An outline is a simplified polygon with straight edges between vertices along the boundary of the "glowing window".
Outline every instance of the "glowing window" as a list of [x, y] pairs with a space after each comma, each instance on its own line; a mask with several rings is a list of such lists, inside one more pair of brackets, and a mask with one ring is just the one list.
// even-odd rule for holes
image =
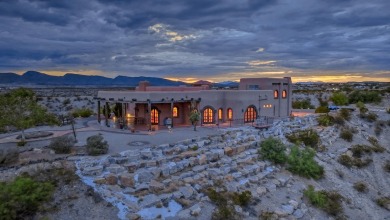
[[160, 124], [159, 123], [159, 113], [157, 109], [152, 109], [151, 112], [151, 124], [156, 125]]
[[223, 111], [221, 107], [219, 110], [218, 108], [218, 120], [222, 120], [223, 118]]
[[211, 108], [207, 108], [203, 110], [203, 123], [206, 124], [213, 123], [213, 110]]
[[256, 118], [256, 109], [253, 107], [248, 107], [245, 113], [244, 118], [244, 122], [253, 122]]
[[230, 107], [227, 111], [227, 116], [228, 120], [232, 120], [233, 118], [233, 111]]
[[282, 98], [286, 98], [287, 96], [287, 92], [288, 91], [284, 90], [282, 92]]
[[279, 97], [278, 90], [274, 90], [274, 98], [277, 99]]
[[176, 107], [173, 107], [172, 114], [174, 118], [180, 117], [179, 116], [178, 107], [174, 106]]

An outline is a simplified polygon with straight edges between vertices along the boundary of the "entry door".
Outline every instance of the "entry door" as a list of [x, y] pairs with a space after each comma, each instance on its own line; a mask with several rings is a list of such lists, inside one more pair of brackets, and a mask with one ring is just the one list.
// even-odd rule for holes
[[159, 123], [159, 113], [157, 109], [152, 109], [151, 112], [151, 124], [154, 125], [158, 125]]

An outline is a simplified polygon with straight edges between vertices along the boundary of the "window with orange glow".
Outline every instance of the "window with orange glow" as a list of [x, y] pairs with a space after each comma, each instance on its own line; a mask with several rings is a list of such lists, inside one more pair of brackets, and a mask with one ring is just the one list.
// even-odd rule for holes
[[173, 107], [172, 114], [174, 118], [180, 117], [179, 116], [178, 107], [174, 106], [176, 107]]
[[256, 109], [253, 107], [248, 107], [244, 115], [244, 122], [253, 122], [256, 118]]
[[278, 90], [274, 90], [274, 98], [277, 99], [279, 97]]
[[227, 116], [228, 120], [232, 120], [233, 118], [233, 111], [230, 107], [227, 111]]
[[157, 109], [152, 109], [151, 112], [151, 124], [154, 125], [158, 125], [159, 123], [159, 113]]
[[282, 92], [282, 98], [286, 98], [287, 96], [287, 92], [288, 91], [284, 90]]
[[220, 109], [218, 109], [218, 120], [222, 120], [223, 118], [223, 111], [220, 107]]
[[206, 124], [213, 123], [213, 110], [210, 108], [206, 108], [205, 110], [204, 108], [203, 115], [203, 123]]

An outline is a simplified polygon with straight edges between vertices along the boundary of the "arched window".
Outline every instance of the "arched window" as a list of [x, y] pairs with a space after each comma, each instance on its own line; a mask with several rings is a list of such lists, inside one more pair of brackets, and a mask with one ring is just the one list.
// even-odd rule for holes
[[256, 118], [257, 113], [255, 108], [252, 106], [250, 106], [250, 108], [249, 106], [245, 112], [244, 117], [244, 121], [245, 123], [249, 122], [253, 122]]
[[151, 124], [154, 125], [158, 125], [159, 123], [159, 113], [158, 109], [154, 108], [151, 110]]
[[223, 120], [223, 111], [221, 107], [219, 110], [218, 108], [218, 120]]
[[274, 97], [275, 99], [279, 98], [278, 90], [274, 90]]
[[230, 107], [228, 110], [227, 108], [227, 116], [228, 120], [232, 120], [233, 118], [233, 111]]
[[214, 119], [213, 121], [213, 110], [210, 108], [205, 108], [203, 111], [203, 122], [204, 124], [208, 124], [213, 123]]
[[172, 116], [175, 118], [179, 117], [179, 114], [178, 107], [174, 106], [172, 110]]
[[282, 98], [286, 98], [287, 96], [287, 92], [288, 91], [284, 90], [282, 92]]

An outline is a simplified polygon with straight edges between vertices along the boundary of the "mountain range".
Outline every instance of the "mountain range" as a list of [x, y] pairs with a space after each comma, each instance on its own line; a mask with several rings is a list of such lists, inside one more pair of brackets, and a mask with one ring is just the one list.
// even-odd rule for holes
[[153, 77], [146, 77], [142, 76], [136, 77], [118, 76], [114, 78], [110, 78], [101, 76], [83, 75], [78, 74], [68, 73], [62, 76], [54, 76], [39, 72], [35, 71], [28, 71], [23, 74], [19, 75], [15, 73], [0, 73], [0, 84], [10, 84], [47, 85], [68, 85], [72, 86], [81, 85], [88, 85], [111, 86], [137, 86], [140, 81], [149, 81], [151, 85], [160, 86], [171, 86], [186, 85], [186, 82], [168, 80], [163, 78]]
[[[174, 81], [162, 78], [156, 77], [146, 77], [142, 76], [136, 77], [118, 76], [114, 78], [110, 78], [101, 76], [91, 75], [84, 75], [71, 73], [67, 73], [62, 76], [55, 76], [35, 71], [28, 71], [23, 74], [19, 75], [15, 73], [0, 73], [0, 84], [23, 85], [52, 85], [75, 86], [89, 85], [94, 86], [127, 86], [132, 87], [138, 85], [140, 81], [149, 81], [151, 85], [156, 86], [172, 86], [187, 85], [189, 84], [181, 81]], [[229, 81], [217, 83], [213, 83], [201, 80], [197, 82], [203, 82], [203, 84], [208, 84], [213, 86], [222, 88], [227, 87], [238, 87], [238, 82]]]

